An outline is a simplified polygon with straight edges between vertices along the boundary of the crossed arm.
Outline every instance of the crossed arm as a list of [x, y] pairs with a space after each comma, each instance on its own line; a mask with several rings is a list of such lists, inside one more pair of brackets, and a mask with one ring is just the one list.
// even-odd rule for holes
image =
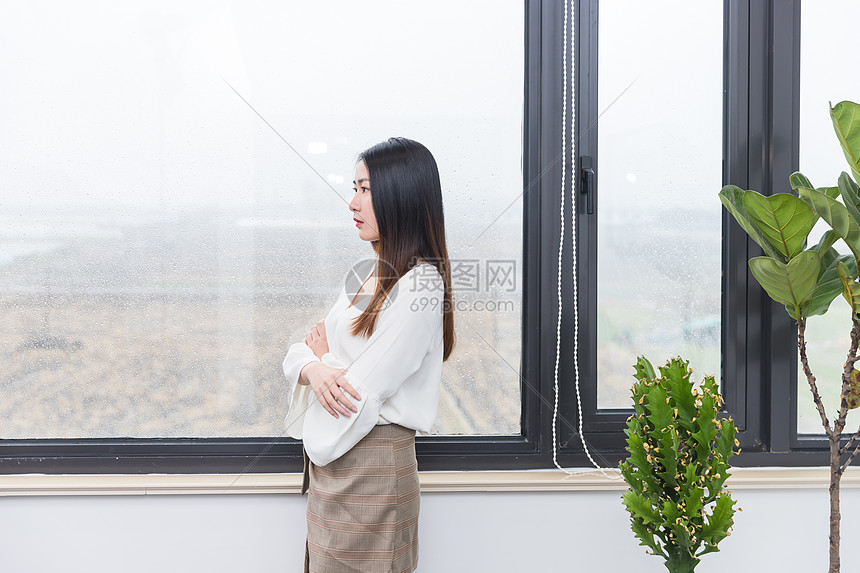
[[[290, 411], [285, 421], [289, 435], [302, 440], [309, 457], [318, 465], [324, 465], [341, 456], [369, 432], [378, 421], [381, 404], [398, 390], [406, 380], [420, 368], [430, 349], [441, 333], [443, 292], [439, 290], [413, 291], [402, 289], [387, 309], [378, 316], [376, 328], [359, 355], [348, 366], [327, 350], [319, 357], [305, 341], [292, 344], [284, 362], [284, 371], [289, 383], [294, 385]], [[316, 385], [321, 386], [323, 377], [336, 379], [326, 390], [331, 392], [335, 384], [357, 398], [351, 415], [342, 410], [343, 416], [334, 416], [323, 404], [323, 399], [314, 399], [311, 395], [318, 396]], [[334, 389], [331, 395], [342, 407], [346, 405], [338, 397], [339, 389]], [[308, 384], [301, 384], [301, 376], [308, 378]]]

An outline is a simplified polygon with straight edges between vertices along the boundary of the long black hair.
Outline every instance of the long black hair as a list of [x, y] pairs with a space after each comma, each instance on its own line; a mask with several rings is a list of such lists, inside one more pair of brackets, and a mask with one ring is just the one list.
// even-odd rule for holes
[[374, 293], [365, 310], [353, 322], [352, 334], [370, 336], [374, 329], [377, 317], [387, 294], [398, 280], [420, 260], [433, 264], [443, 278], [445, 287], [443, 325], [444, 345], [443, 360], [447, 360], [455, 344], [454, 320], [451, 281], [451, 271], [447, 248], [440, 177], [435, 159], [428, 149], [419, 142], [401, 137], [392, 137], [367, 149], [359, 154], [356, 163], [363, 161], [369, 173], [372, 205], [376, 220], [379, 239], [371, 242], [377, 257], [376, 269], [377, 283]]

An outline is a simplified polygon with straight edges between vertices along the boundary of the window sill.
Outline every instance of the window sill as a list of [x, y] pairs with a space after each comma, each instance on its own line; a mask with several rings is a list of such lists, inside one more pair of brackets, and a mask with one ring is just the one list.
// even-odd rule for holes
[[[277, 474], [197, 474], [189, 475], [167, 474], [132, 475], [53, 475], [33, 474], [0, 476], [0, 496], [85, 495], [244, 494], [267, 494], [300, 493], [302, 475], [294, 473]], [[582, 475], [569, 476], [557, 470], [419, 472], [422, 493], [456, 492], [573, 491], [623, 491], [627, 485], [620, 479], [612, 479], [584, 470]], [[734, 468], [726, 485], [730, 489], [787, 489], [828, 488], [829, 468], [769, 468]], [[848, 469], [842, 480], [842, 488], [860, 488], [860, 467]], [[618, 476], [618, 470], [607, 470], [607, 474]]]

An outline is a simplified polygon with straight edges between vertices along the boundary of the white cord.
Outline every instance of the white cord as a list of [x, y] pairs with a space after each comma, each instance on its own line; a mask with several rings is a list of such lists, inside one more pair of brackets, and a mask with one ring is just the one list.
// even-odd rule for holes
[[560, 355], [562, 307], [562, 261], [565, 225], [564, 217], [566, 176], [567, 172], [566, 137], [566, 127], [568, 92], [567, 54], [568, 50], [568, 22], [575, 22], [573, 0], [565, 0], [564, 13], [563, 46], [563, 70], [561, 168], [561, 195], [560, 222], [561, 226], [557, 267], [557, 284], [558, 310], [556, 339], [557, 339], [554, 379], [555, 398], [552, 425], [553, 462], [556, 467], [569, 475], [582, 476], [599, 472], [608, 479], [621, 479], [621, 475], [609, 475], [593, 458], [584, 437], [578, 358], [578, 304], [577, 253], [575, 175], [576, 171], [575, 150], [575, 40], [570, 42], [571, 75], [570, 86], [571, 114], [570, 154], [571, 174], [571, 203], [573, 292], [574, 322], [573, 354], [574, 374], [578, 413], [578, 433], [587, 457], [596, 470], [580, 471], [572, 471], [561, 467], [557, 461], [558, 445], [556, 430], [559, 399], [558, 375]]

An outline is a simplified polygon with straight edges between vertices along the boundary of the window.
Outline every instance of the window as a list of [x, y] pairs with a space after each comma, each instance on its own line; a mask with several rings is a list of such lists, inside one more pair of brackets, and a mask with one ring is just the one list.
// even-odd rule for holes
[[[727, 47], [740, 28], [731, 23], [726, 5], [720, 1], [693, 4], [668, 0], [638, 4], [598, 0], [582, 3], [579, 27], [577, 133], [580, 203], [577, 221], [579, 232], [579, 315], [585, 319], [580, 341], [583, 424], [586, 441], [603, 464], [612, 465], [625, 456], [623, 428], [628, 415], [634, 361], [642, 353], [657, 365], [678, 354], [689, 360], [699, 378], [705, 373], [716, 375], [727, 395], [736, 388], [736, 377], [723, 369], [727, 331], [724, 316], [722, 207], [717, 197], [723, 178], [726, 70], [733, 67]], [[588, 465], [577, 433], [566, 428], [561, 439], [568, 463]], [[573, 420], [579, 416], [575, 391], [567, 386], [562, 415]], [[583, 198], [584, 162], [594, 169], [595, 198]]]
[[[603, 463], [611, 465], [625, 457], [623, 427], [630, 410], [624, 409], [624, 365], [630, 374], [636, 355], [643, 353], [660, 362], [666, 352], [685, 355], [698, 375], [719, 370], [727, 412], [736, 420], [743, 452], [734, 462], [739, 465], [813, 465], [826, 463], [824, 442], [798, 428], [798, 414], [803, 418], [808, 390], [798, 397], [795, 326], [782, 307], [773, 303], [749, 274], [747, 262], [759, 249], [715, 201], [722, 182], [770, 194], [789, 191], [788, 175], [798, 169], [801, 89], [801, 14], [799, 1], [766, 3], [727, 0], [720, 5], [653, 2], [645, 5], [648, 14], [636, 15], [636, 8], [613, 1], [582, 1], [578, 49], [578, 151], [596, 170], [596, 214], [579, 213], [579, 315], [586, 318], [579, 357], [583, 372], [583, 421], [585, 438]], [[561, 439], [566, 464], [588, 465], [575, 431], [566, 430]], [[666, 180], [649, 195], [668, 223], [642, 210], [652, 205], [632, 188], [640, 184], [642, 175]], [[654, 114], [660, 115], [660, 135], [649, 138], [636, 132]], [[578, 409], [574, 391], [567, 386], [562, 415], [575, 420]], [[672, 296], [685, 279], [699, 288], [694, 301]], [[655, 148], [679, 159], [671, 166], [645, 160]], [[640, 49], [621, 58], [612, 54], [620, 36]], [[715, 305], [715, 244], [720, 244], [720, 306]], [[676, 281], [658, 266], [664, 259], [675, 263]], [[643, 101], [649, 106], [638, 113], [611, 115], [626, 106], [632, 110]], [[660, 85], [634, 94], [643, 76]], [[630, 71], [642, 62], [654, 72], [638, 76]], [[674, 51], [664, 49], [666, 38], [683, 38]], [[660, 296], [648, 292], [657, 276], [662, 280]], [[714, 91], [722, 83], [720, 109], [716, 109]], [[651, 318], [660, 308], [675, 319]], [[716, 177], [715, 157], [722, 159], [721, 177]], [[625, 23], [646, 20], [649, 25], [624, 27]], [[700, 105], [697, 112], [689, 113], [689, 99]], [[722, 228], [717, 243], [714, 231], [718, 219]], [[675, 97], [665, 96], [666, 85], [675, 90]], [[691, 131], [700, 137], [693, 143], [686, 139]], [[687, 236], [696, 220], [699, 233]], [[568, 363], [567, 380], [572, 379], [572, 366]], [[820, 65], [822, 56], [807, 56]], [[637, 41], [640, 28], [649, 32]], [[828, 9], [810, 5], [805, 11]], [[619, 283], [629, 287], [620, 295]], [[693, 63], [683, 66], [690, 54]], [[714, 150], [721, 139], [721, 153]], [[720, 118], [719, 132], [713, 125]]]
[[[597, 405], [598, 409], [629, 408], [632, 365], [639, 353], [658, 363], [679, 354], [689, 361], [697, 374], [720, 375], [721, 341], [721, 203], [714, 200], [714, 190], [722, 185], [722, 161], [723, 6], [721, 0], [694, 3], [664, 0], [644, 3], [601, 2], [598, 23], [598, 120], [595, 126], [600, 169], [597, 217]], [[640, 24], [655, 13], [665, 14], [647, 27]]]
[[[522, 442], [524, 399], [521, 390], [524, 244], [523, 163], [526, 81], [536, 82], [537, 70], [525, 73], [527, 13], [522, 2], [483, 2], [418, 5], [343, 2], [237, 5], [148, 4], [84, 8], [62, 4], [7, 10], [0, 36], [2, 71], [9, 89], [2, 110], [4, 162], [0, 168], [0, 304], [3, 310], [4, 375], [0, 382], [0, 456], [7, 471], [267, 471], [301, 467], [300, 446], [282, 433], [288, 395], [280, 366], [288, 347], [329, 310], [353, 261], [374, 253], [357, 237], [348, 209], [355, 156], [360, 150], [395, 134], [425, 142], [441, 166], [459, 338], [455, 355], [445, 365], [438, 421], [426, 444], [447, 453], [459, 446], [446, 438], [487, 444], [491, 436]], [[543, 40], [539, 30], [529, 51]]]
[[[829, 106], [844, 100], [857, 101], [860, 93], [860, 79], [839, 72], [838, 66], [842, 63], [848, 43], [845, 39], [837, 36], [825, 43], [813, 41], [828, 29], [828, 16], [838, 9], [842, 18], [853, 19], [860, 17], [860, 7], [854, 3], [831, 1], [801, 4], [800, 52], [800, 171], [807, 175], [817, 186], [836, 185], [836, 180], [841, 171], [848, 171], [829, 116]], [[807, 348], [811, 369], [819, 381], [819, 389], [829, 416], [836, 417], [830, 413], [838, 411], [842, 369], [848, 347], [848, 334], [851, 329], [850, 309], [844, 298], [840, 296], [833, 301], [830, 311], [826, 315], [809, 319], [806, 330]], [[799, 434], [823, 434], [820, 418], [811, 399], [807, 381], [798, 363], [798, 389], [797, 430]], [[858, 424], [856, 412], [852, 410], [847, 418], [846, 431], [854, 431]], [[820, 223], [811, 235], [810, 241], [817, 241], [824, 230]], [[843, 252], [849, 252], [840, 245]]]
[[[350, 263], [367, 247], [354, 236], [346, 208], [355, 153], [393, 134], [426, 142], [442, 166], [449, 248], [455, 267], [458, 346], [444, 370], [438, 425], [416, 443], [421, 470], [551, 468], [561, 188], [562, 131], [574, 130], [577, 149], [565, 182], [577, 195], [575, 270], [567, 231], [563, 247], [558, 462], [566, 466], [589, 465], [578, 436], [580, 420], [574, 385], [574, 301], [580, 321], [578, 347], [584, 435], [594, 455], [607, 466], [625, 457], [623, 430], [632, 363], [640, 352], [657, 362], [681, 353], [698, 373], [718, 372], [729, 412], [741, 431], [740, 465], [822, 464], [822, 442], [804, 422], [806, 388], [798, 388], [793, 325], [781, 307], [770, 302], [746, 268], [756, 248], [722, 209], [716, 195], [724, 182], [769, 193], [787, 190], [787, 179], [819, 137], [806, 106], [825, 96], [801, 85], [802, 62], [823, 60], [818, 47], [799, 41], [827, 9], [791, 2], [709, 1], [695, 5], [667, 0], [637, 6], [608, 0], [578, 0], [569, 26], [571, 106], [562, 126], [565, 3], [531, 0], [399, 6], [297, 3], [259, 6], [105, 6], [95, 12], [58, 4], [49, 9], [15, 8], [0, 23], [0, 55], [0, 69], [9, 86], [0, 109], [5, 162], [0, 165], [0, 298], [4, 373], [0, 377], [0, 471], [9, 473], [208, 472], [300, 471], [301, 447], [281, 433], [286, 400], [280, 364], [287, 347], [328, 309]], [[494, 263], [509, 264], [511, 282], [493, 282]], [[597, 175], [584, 187], [585, 167]]]

